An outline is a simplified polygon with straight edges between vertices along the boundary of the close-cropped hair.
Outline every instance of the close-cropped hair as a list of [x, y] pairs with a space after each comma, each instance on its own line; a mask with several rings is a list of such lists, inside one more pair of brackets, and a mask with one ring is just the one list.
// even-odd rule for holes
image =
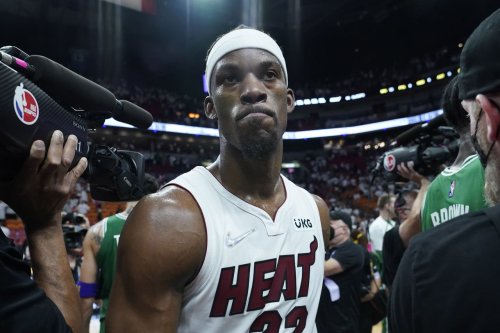
[[470, 121], [468, 117], [467, 112], [463, 107], [460, 100], [459, 95], [458, 76], [455, 76], [448, 84], [445, 88], [442, 98], [441, 103], [445, 120], [451, 126], [459, 133], [467, 133], [469, 126]]

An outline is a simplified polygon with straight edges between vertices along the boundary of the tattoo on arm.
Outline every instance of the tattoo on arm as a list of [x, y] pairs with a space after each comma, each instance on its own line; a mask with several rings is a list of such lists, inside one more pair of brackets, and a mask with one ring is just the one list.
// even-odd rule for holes
[[94, 233], [93, 236], [92, 240], [93, 240], [96, 245], [100, 246], [102, 241], [102, 237], [97, 233]]

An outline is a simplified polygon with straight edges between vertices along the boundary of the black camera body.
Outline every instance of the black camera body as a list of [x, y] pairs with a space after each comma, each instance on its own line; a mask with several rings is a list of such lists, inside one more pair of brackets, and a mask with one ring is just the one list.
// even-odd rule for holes
[[395, 148], [386, 152], [379, 157], [372, 173], [374, 177], [380, 176], [387, 181], [403, 181], [404, 179], [397, 174], [397, 164], [412, 162], [414, 169], [422, 175], [429, 176], [437, 174], [442, 164], [446, 164], [456, 157], [459, 147], [459, 139], [458, 135], [452, 127], [440, 126], [430, 132], [426, 131], [421, 133], [409, 146], [404, 146]]
[[111, 117], [110, 113], [102, 112], [89, 112], [75, 108], [75, 105], [62, 105], [55, 100], [70, 100], [72, 96], [59, 96], [51, 97], [29, 79], [25, 73], [0, 61], [0, 158], [2, 162], [0, 166], [0, 180], [8, 180], [14, 177], [28, 156], [33, 141], [39, 139], [44, 141], [47, 147], [53, 132], [57, 129], [62, 131], [65, 138], [72, 133], [79, 139], [72, 167], [83, 157], [87, 157], [89, 163], [83, 177], [88, 180], [92, 197], [97, 200], [108, 201], [132, 201], [139, 200], [143, 195], [141, 190], [144, 179], [144, 159], [142, 154], [135, 152], [117, 149], [100, 145], [91, 145], [88, 134], [93, 128], [101, 127], [105, 119]]

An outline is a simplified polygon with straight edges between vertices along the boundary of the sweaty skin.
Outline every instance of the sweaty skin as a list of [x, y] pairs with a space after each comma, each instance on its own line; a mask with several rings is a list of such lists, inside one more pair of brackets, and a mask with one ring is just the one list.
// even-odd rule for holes
[[[206, 232], [201, 211], [194, 199], [186, 190], [175, 186], [167, 186], [162, 190], [141, 200], [129, 217], [121, 235], [116, 278], [111, 296], [109, 311], [106, 322], [108, 332], [176, 332], [181, 310], [184, 288], [196, 275], [204, 262], [206, 245]], [[208, 169], [226, 189], [243, 200], [266, 211], [273, 218], [287, 197], [280, 176], [283, 148], [282, 136], [286, 128], [287, 116], [294, 109], [294, 93], [285, 86], [283, 71], [277, 59], [266, 51], [254, 49], [241, 49], [225, 55], [216, 65], [214, 69], [210, 95], [205, 99], [205, 112], [210, 119], [218, 119], [220, 138], [220, 156]], [[319, 208], [325, 245], [329, 229], [329, 215], [327, 205], [320, 197], [313, 196]]]

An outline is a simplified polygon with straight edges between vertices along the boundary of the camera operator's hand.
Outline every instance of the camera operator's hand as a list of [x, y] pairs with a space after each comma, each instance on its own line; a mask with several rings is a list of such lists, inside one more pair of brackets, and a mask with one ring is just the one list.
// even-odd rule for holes
[[414, 163], [412, 162], [406, 163], [408, 164], [402, 163], [397, 165], [397, 173], [401, 176], [420, 185], [421, 185], [423, 181], [428, 181], [426, 177], [415, 171], [413, 167]]
[[[45, 145], [43, 141], [37, 140], [32, 144], [29, 156], [18, 173], [13, 180], [0, 183], [0, 199], [4, 201], [20, 216], [24, 223], [30, 251], [34, 280], [56, 306], [64, 317], [65, 322], [69, 325], [74, 333], [82, 332], [82, 321], [78, 294], [68, 261], [61, 223], [61, 212], [64, 205], [70, 195], [78, 177], [82, 175], [87, 166], [87, 159], [83, 157], [73, 169], [69, 169], [73, 160], [78, 139], [73, 135], [69, 135], [65, 145], [63, 136], [60, 131], [54, 131], [45, 157]], [[23, 310], [27, 313], [38, 310], [39, 296], [23, 299]], [[45, 314], [44, 320], [54, 327], [59, 322], [60, 314], [52, 312]], [[19, 283], [26, 283], [27, 277], [19, 276]]]
[[45, 158], [45, 143], [39, 139], [31, 145], [30, 155], [17, 175], [10, 181], [0, 183], [0, 199], [6, 202], [21, 218], [25, 224], [28, 232], [50, 226], [60, 227], [60, 219], [62, 208], [68, 199], [77, 180], [83, 173], [87, 166], [87, 158], [82, 158], [74, 168], [69, 170], [75, 154], [77, 139], [74, 135], [70, 135], [65, 144], [61, 131], [54, 131], [49, 147]]

